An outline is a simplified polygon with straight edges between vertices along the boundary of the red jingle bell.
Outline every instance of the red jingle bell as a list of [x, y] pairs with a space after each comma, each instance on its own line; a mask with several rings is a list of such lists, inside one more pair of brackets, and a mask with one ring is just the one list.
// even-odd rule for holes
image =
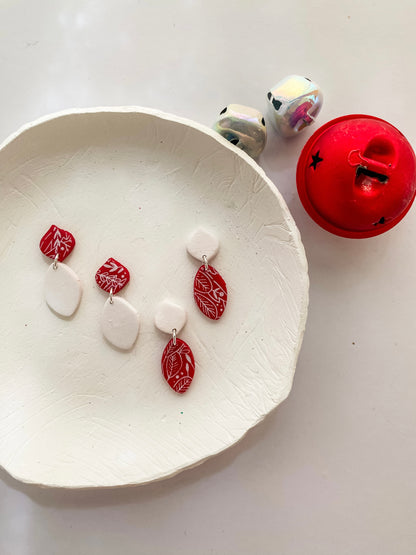
[[416, 192], [416, 158], [411, 146], [401, 132], [384, 120], [369, 115], [349, 115], [332, 120], [317, 130], [310, 138], [303, 149], [297, 167], [297, 187], [302, 204], [310, 216], [324, 229], [342, 237], [353, 238], [364, 238], [378, 235], [394, 227], [405, 215], [412, 205]]

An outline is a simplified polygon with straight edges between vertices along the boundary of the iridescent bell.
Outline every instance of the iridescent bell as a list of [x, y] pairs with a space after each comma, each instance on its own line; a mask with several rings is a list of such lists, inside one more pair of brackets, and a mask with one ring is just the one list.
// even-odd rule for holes
[[212, 128], [229, 141], [254, 158], [258, 157], [265, 147], [267, 135], [264, 117], [259, 111], [253, 108], [237, 104], [230, 104], [220, 112], [220, 116]]
[[279, 81], [267, 94], [268, 102], [268, 113], [277, 132], [284, 137], [291, 137], [296, 135], [309, 125], [314, 122], [322, 106], [323, 96], [319, 86], [308, 78], [296, 75], [291, 75]]

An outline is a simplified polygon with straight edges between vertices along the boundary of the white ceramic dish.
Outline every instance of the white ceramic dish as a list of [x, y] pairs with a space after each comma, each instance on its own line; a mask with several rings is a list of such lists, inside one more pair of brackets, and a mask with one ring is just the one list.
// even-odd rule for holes
[[[58, 113], [27, 125], [3, 143], [0, 149], [0, 289], [2, 293], [0, 324], [0, 464], [18, 480], [48, 486], [71, 487], [101, 487], [143, 483], [168, 477], [231, 446], [289, 395], [306, 319], [308, 295], [307, 263], [297, 228], [280, 194], [254, 161], [209, 129], [189, 121], [152, 110], [137, 108], [99, 108]], [[116, 351], [102, 339], [100, 328], [100, 316], [106, 296], [95, 285], [94, 272], [110, 255], [125, 263], [131, 271], [131, 282], [120, 294], [139, 310], [141, 325], [139, 338], [131, 353]], [[38, 248], [39, 239], [52, 223], [69, 230], [76, 236], [77, 246], [67, 261], [83, 282], [83, 297], [79, 309], [71, 319], [59, 319], [45, 304], [42, 288], [48, 264]], [[188, 322], [180, 336], [192, 347], [196, 361], [196, 375], [189, 391], [183, 397], [171, 391], [161, 376], [160, 357], [168, 337], [155, 328], [153, 321], [155, 306], [166, 297], [188, 308]], [[186, 238], [198, 225], [212, 230], [220, 239], [220, 250], [213, 263], [227, 281], [229, 298], [225, 315], [216, 323], [200, 314], [192, 298], [192, 283], [198, 264], [186, 253]]]

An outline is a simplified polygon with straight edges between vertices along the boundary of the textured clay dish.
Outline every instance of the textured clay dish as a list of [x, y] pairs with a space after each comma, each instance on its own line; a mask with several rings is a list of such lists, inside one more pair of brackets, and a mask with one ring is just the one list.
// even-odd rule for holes
[[[0, 251], [2, 304], [0, 322], [0, 464], [14, 477], [24, 482], [70, 488], [119, 486], [157, 481], [201, 462], [231, 446], [289, 395], [306, 320], [308, 295], [307, 264], [299, 233], [281, 195], [261, 170], [248, 156], [204, 126], [159, 112], [140, 108], [100, 108], [58, 113], [23, 127], [0, 146]], [[103, 261], [112, 255], [130, 268], [131, 280], [125, 297], [140, 313], [141, 326], [138, 341], [130, 352], [117, 351], [102, 338], [99, 319], [106, 296], [95, 284], [94, 273]], [[53, 223], [72, 232], [78, 245], [67, 261], [83, 283], [83, 298], [75, 315], [68, 319], [57, 317], [44, 302], [43, 285], [49, 263], [39, 250], [39, 239]], [[174, 394], [161, 375], [160, 358], [167, 339], [153, 324], [156, 305], [167, 297], [188, 309], [188, 321], [180, 336], [192, 347], [196, 362], [195, 379], [185, 395]], [[228, 306], [220, 321], [211, 321], [200, 313], [193, 299], [193, 280], [198, 263], [186, 253], [186, 238], [200, 225], [212, 231], [220, 239], [220, 250], [213, 262], [228, 283]]]

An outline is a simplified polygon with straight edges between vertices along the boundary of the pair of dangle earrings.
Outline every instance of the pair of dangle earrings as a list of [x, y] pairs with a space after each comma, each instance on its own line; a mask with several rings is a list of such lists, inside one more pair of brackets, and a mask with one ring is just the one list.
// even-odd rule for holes
[[[180, 306], [168, 301], [164, 301], [159, 305], [155, 315], [155, 325], [161, 331], [172, 335], [163, 352], [161, 361], [162, 373], [169, 386], [176, 392], [182, 394], [186, 392], [191, 384], [195, 373], [195, 360], [191, 349], [187, 343], [177, 337], [187, 321], [186, 311]], [[196, 274], [194, 280], [194, 299], [201, 312], [210, 319], [217, 320], [223, 315], [227, 302], [228, 293], [225, 281], [216, 269], [208, 263], [208, 259], [212, 259], [217, 253], [219, 249], [218, 239], [204, 229], [200, 228], [193, 233], [188, 240], [187, 245], [188, 254], [203, 262]]]
[[[74, 236], [67, 231], [52, 225], [40, 241], [40, 249], [44, 255], [54, 260], [47, 272], [45, 280], [45, 298], [48, 305], [56, 314], [67, 318], [72, 316], [79, 306], [82, 294], [82, 289], [80, 281], [76, 273], [68, 266], [62, 262], [70, 255], [76, 244]], [[134, 344], [137, 338], [139, 330], [139, 319], [138, 314], [134, 307], [124, 299], [114, 296], [128, 284], [130, 277], [128, 269], [114, 258], [110, 258], [96, 271], [95, 280], [98, 286], [109, 295], [104, 307], [101, 318], [101, 329], [106, 340], [115, 347], [124, 350], [129, 350]]]
[[[104, 336], [110, 344], [122, 350], [129, 350], [135, 343], [139, 330], [139, 320], [138, 313], [132, 305], [123, 299], [115, 296], [119, 292], [128, 284], [130, 277], [128, 269], [114, 258], [110, 258], [96, 272], [95, 279], [98, 286], [109, 295], [104, 307], [101, 319], [101, 327]], [[47, 273], [45, 283], [45, 294], [46, 302], [53, 311], [62, 316], [69, 317], [73, 315], [80, 303], [82, 292], [80, 280], [74, 271], [63, 262], [71, 253], [75, 246], [75, 239], [71, 233], [56, 226], [52, 225], [40, 241], [40, 250], [48, 257], [54, 260]], [[187, 320], [186, 311], [179, 305], [166, 301], [159, 306], [155, 316], [155, 325], [162, 331], [173, 335], [163, 351], [161, 362], [163, 376], [171, 388], [178, 393], [184, 393], [189, 387], [195, 374], [195, 360], [189, 345], [177, 337]], [[210, 319], [217, 320], [224, 314], [228, 295], [225, 281], [216, 269], [207, 262], [217, 254], [219, 247], [218, 239], [206, 230], [200, 228], [192, 234], [187, 243], [188, 254], [203, 262], [194, 277], [194, 299], [201, 312]]]

